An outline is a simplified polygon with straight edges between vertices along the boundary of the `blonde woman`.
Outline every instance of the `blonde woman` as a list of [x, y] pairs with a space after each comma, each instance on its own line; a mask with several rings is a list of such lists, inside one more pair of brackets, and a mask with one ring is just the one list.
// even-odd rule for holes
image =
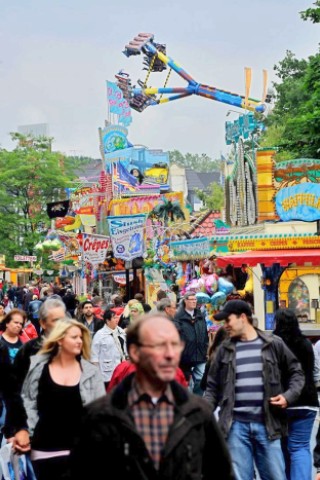
[[137, 319], [143, 315], [144, 315], [144, 310], [142, 305], [140, 302], [132, 304], [129, 308], [130, 314], [130, 324], [134, 323]]
[[73, 440], [80, 427], [80, 421], [84, 405], [104, 395], [105, 391], [103, 381], [98, 368], [89, 362], [90, 356], [91, 335], [88, 329], [81, 323], [75, 320], [66, 318], [56, 322], [54, 328], [45, 340], [42, 348], [37, 355], [31, 357], [31, 365], [23, 386], [22, 395], [28, 418], [28, 424], [31, 441], [31, 457], [37, 480], [54, 480], [66, 478], [69, 467], [69, 457], [70, 451], [73, 446]]
[[130, 299], [132, 300], [129, 300], [124, 309], [119, 322], [119, 327], [126, 329], [128, 326], [130, 322], [130, 307], [135, 304], [135, 305], [139, 303], [138, 300], [134, 299]]

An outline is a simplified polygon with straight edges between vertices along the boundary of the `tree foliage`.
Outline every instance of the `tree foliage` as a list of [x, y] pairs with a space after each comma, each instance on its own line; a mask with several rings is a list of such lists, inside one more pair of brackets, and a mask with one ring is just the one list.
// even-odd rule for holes
[[304, 20], [309, 20], [314, 23], [320, 23], [320, 0], [318, 0], [312, 4], [315, 5], [315, 8], [309, 8], [304, 11], [300, 12], [301, 18]]
[[46, 204], [53, 201], [66, 199], [65, 187], [69, 186], [72, 178], [72, 173], [64, 164], [64, 157], [59, 153], [55, 153], [51, 151], [52, 140], [44, 137], [40, 139], [29, 136], [13, 133], [12, 138], [18, 142], [14, 151], [0, 150], [0, 237], [1, 253], [6, 254], [6, 265], [14, 266], [13, 256], [17, 254], [32, 255], [36, 244], [43, 236], [51, 224], [46, 212]]
[[274, 67], [281, 82], [274, 84], [276, 92], [276, 101], [274, 109], [267, 119], [267, 130], [262, 137], [262, 146], [269, 142], [269, 146], [278, 146], [280, 159], [301, 157], [310, 158], [320, 158], [320, 53], [309, 57], [308, 60], [298, 60], [291, 51], [287, 51], [285, 58]]
[[66, 156], [64, 160], [64, 163], [70, 171], [75, 172], [73, 171], [78, 171], [81, 173], [85, 173], [88, 167], [95, 163], [101, 162], [101, 159], [95, 159], [90, 157], [84, 156]]
[[[261, 146], [278, 146], [278, 151], [276, 158], [281, 160], [295, 157], [320, 158], [320, 52], [306, 59], [298, 60], [291, 51], [287, 51], [285, 58], [274, 67], [281, 82], [273, 84], [277, 94], [275, 108], [267, 120], [268, 128], [261, 139]], [[314, 23], [320, 23], [320, 0], [313, 2], [313, 6], [300, 13], [302, 20], [309, 20]]]
[[224, 190], [222, 186], [216, 183], [211, 183], [208, 187], [206, 191], [203, 191], [199, 189], [196, 189], [195, 192], [198, 197], [203, 203], [205, 207], [211, 210], [219, 210], [223, 207], [224, 201]]
[[169, 151], [170, 164], [175, 164], [179, 166], [184, 168], [191, 169], [197, 172], [204, 172], [221, 171], [221, 160], [212, 160], [208, 155], [204, 153], [200, 154], [196, 154], [186, 153], [184, 156], [179, 150]]
[[174, 220], [181, 219], [185, 219], [184, 213], [180, 206], [179, 202], [172, 202], [166, 198], [164, 198], [162, 203], [158, 204], [149, 214], [150, 217], [155, 217], [164, 221], [165, 226], [168, 226], [169, 221], [173, 222]]

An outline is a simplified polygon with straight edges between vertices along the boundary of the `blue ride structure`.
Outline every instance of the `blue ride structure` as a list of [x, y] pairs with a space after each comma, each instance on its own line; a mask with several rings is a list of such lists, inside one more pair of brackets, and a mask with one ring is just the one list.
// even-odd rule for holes
[[[267, 72], [263, 70], [263, 91], [262, 100], [249, 97], [249, 93], [251, 84], [251, 68], [245, 68], [245, 78], [246, 82], [245, 95], [241, 95], [227, 91], [211, 86], [202, 84], [198, 82], [184, 69], [173, 59], [166, 54], [166, 45], [154, 43], [154, 34], [148, 33], [139, 33], [136, 37], [125, 46], [124, 54], [128, 57], [144, 54], [144, 63], [147, 67], [148, 73], [145, 81], [138, 81], [139, 87], [132, 86], [130, 76], [122, 71], [116, 75], [118, 85], [132, 108], [141, 112], [147, 107], [169, 102], [187, 97], [193, 95], [197, 95], [249, 111], [263, 113], [266, 109], [266, 103], [270, 103], [271, 99], [267, 93]], [[170, 70], [163, 87], [148, 87], [147, 83], [151, 72], [162, 72], [169, 67]], [[179, 76], [187, 82], [187, 86], [183, 87], [168, 87], [167, 84], [172, 71], [176, 72]]]

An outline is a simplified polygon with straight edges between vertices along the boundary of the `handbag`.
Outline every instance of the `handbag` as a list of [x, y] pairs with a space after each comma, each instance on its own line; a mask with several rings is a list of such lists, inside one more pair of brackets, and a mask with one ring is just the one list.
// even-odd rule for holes
[[19, 454], [14, 451], [10, 442], [0, 448], [0, 480], [36, 480], [29, 454]]

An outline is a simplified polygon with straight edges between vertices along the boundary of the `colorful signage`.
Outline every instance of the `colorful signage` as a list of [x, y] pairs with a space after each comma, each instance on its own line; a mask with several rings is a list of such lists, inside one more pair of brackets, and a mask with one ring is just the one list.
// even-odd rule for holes
[[286, 235], [269, 238], [266, 237], [258, 238], [251, 237], [247, 238], [242, 237], [230, 239], [230, 236], [226, 240], [228, 251], [233, 252], [251, 250], [264, 250], [287, 249], [320, 248], [320, 237], [308, 235], [304, 236], [286, 236]]
[[208, 238], [204, 237], [202, 238], [170, 242], [170, 248], [172, 255], [173, 260], [203, 259], [208, 257], [210, 250], [210, 246]]
[[110, 210], [113, 215], [127, 215], [136, 214], [139, 212], [148, 214], [156, 206], [161, 202], [163, 202], [162, 198], [166, 198], [168, 200], [172, 202], [178, 202], [183, 209], [184, 205], [184, 200], [182, 192], [170, 192], [163, 195], [153, 195], [143, 196], [136, 198], [112, 199], [109, 205]]
[[[113, 280], [117, 283], [121, 285], [126, 285], [126, 274], [122, 273], [115, 273], [117, 274], [113, 274]], [[129, 276], [129, 282], [132, 282], [133, 280], [133, 273], [130, 273]]]
[[119, 150], [127, 149], [128, 145], [127, 134], [128, 133], [127, 129], [121, 126], [117, 125], [109, 125], [101, 130], [100, 134], [101, 136], [102, 146], [104, 154], [107, 154], [111, 152], [115, 152]]
[[129, 261], [135, 258], [143, 256], [144, 250], [144, 228], [146, 220], [146, 215], [142, 214], [130, 215], [111, 217], [107, 217], [113, 250], [114, 257], [127, 261]]
[[276, 195], [275, 199], [276, 209], [280, 219], [284, 221], [299, 220], [310, 222], [320, 220], [320, 184], [306, 182], [301, 184], [296, 185], [289, 187], [281, 188]]
[[93, 265], [97, 265], [104, 262], [110, 243], [110, 238], [105, 236], [95, 235], [83, 233], [82, 236], [82, 244], [83, 260]]
[[262, 128], [262, 124], [256, 121], [253, 112], [245, 115], [240, 115], [238, 119], [233, 122], [225, 122], [225, 139], [227, 146], [233, 143], [237, 143], [240, 137], [244, 139], [248, 139], [250, 134], [254, 130], [258, 128]]

